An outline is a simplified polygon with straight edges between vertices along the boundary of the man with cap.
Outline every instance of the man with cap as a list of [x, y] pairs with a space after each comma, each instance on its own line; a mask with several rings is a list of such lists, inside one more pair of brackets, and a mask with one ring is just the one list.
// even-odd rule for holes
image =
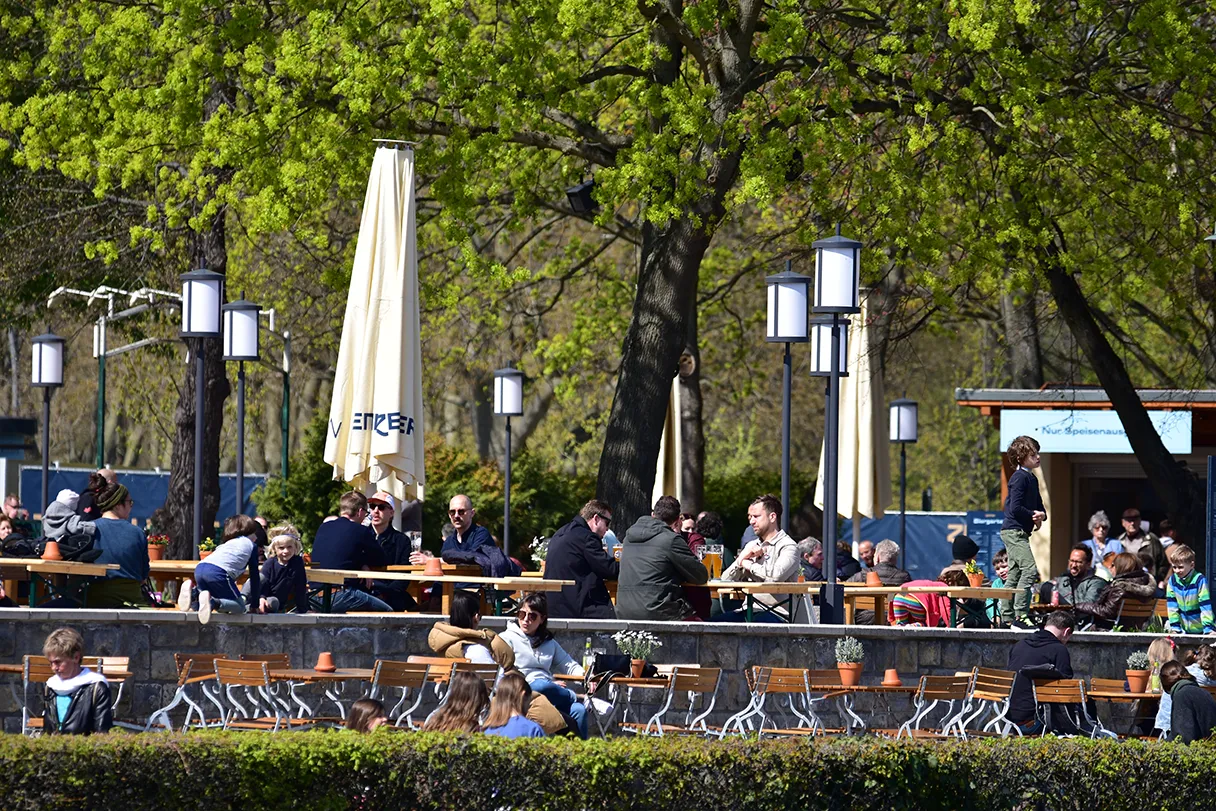
[[[384, 552], [388, 565], [408, 565], [412, 550], [409, 538], [402, 532], [392, 527], [396, 504], [392, 495], [383, 490], [372, 495], [367, 501], [372, 527], [376, 534], [376, 540]], [[396, 611], [417, 611], [418, 605], [408, 592], [406, 582], [393, 580], [374, 580], [371, 593], [390, 605]]]

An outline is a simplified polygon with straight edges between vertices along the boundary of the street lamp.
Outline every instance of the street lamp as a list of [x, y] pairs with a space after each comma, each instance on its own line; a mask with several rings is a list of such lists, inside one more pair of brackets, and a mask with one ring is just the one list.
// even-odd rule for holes
[[236, 485], [236, 513], [244, 513], [245, 392], [245, 361], [257, 361], [259, 357], [259, 305], [242, 299], [222, 306], [224, 343], [224, 361], [238, 361], [237, 434]]
[[[826, 328], [830, 333], [830, 341], [818, 340], [818, 355], [822, 360], [823, 350], [827, 348], [828, 380], [826, 435], [826, 464], [822, 466], [827, 479], [824, 485], [823, 539], [824, 567], [827, 581], [821, 590], [820, 621], [825, 624], [844, 624], [844, 589], [836, 580], [836, 529], [837, 507], [840, 377], [847, 364], [841, 362], [841, 357], [847, 350], [847, 315], [860, 312], [859, 285], [861, 243], [842, 236], [838, 224], [835, 235], [812, 243], [812, 247], [816, 252], [816, 265], [814, 313], [830, 315]], [[818, 337], [823, 338], [823, 324], [817, 324]]]
[[889, 441], [900, 445], [900, 528], [899, 539], [901, 562], [905, 554], [906, 532], [906, 447], [908, 443], [915, 443], [918, 439], [918, 403], [905, 397], [890, 402]]
[[[223, 275], [202, 268], [182, 274], [182, 324], [181, 337], [203, 339], [220, 337], [221, 331], [221, 311]], [[195, 345], [195, 407], [193, 533], [193, 559], [198, 559], [201, 541], [203, 435], [205, 355], [206, 340], [198, 340]]]
[[510, 558], [509, 533], [510, 510], [511, 460], [511, 417], [523, 415], [523, 373], [509, 365], [494, 372], [494, 414], [506, 418], [505, 429], [505, 485], [504, 508], [503, 547], [505, 555]]
[[783, 371], [782, 476], [782, 529], [788, 532], [790, 511], [790, 465], [792, 366], [791, 343], [808, 341], [808, 312], [807, 301], [810, 278], [792, 271], [792, 262], [787, 259], [784, 272], [767, 277], [767, 342], [784, 342]]
[[49, 332], [32, 339], [31, 385], [43, 389], [42, 479], [41, 493], [42, 513], [44, 517], [49, 503], [49, 432], [51, 396], [53, 389], [61, 387], [63, 383], [64, 339]]

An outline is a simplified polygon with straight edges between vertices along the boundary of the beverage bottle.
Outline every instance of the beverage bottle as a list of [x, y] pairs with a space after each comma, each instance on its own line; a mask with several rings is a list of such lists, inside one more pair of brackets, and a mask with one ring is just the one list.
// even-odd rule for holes
[[1058, 606], [1060, 602], [1060, 598], [1058, 590], [1053, 588], [1052, 592], [1051, 601], [1051, 606]]
[[590, 671], [593, 662], [592, 641], [591, 636], [588, 636], [585, 641], [583, 660], [582, 664], [585, 671]]

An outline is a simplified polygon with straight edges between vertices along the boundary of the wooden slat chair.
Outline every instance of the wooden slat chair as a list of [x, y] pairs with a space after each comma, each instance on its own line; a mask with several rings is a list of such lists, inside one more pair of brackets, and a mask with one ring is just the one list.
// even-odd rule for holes
[[[158, 724], [165, 729], [171, 731], [173, 727], [169, 712], [183, 703], [187, 705], [187, 712], [181, 728], [183, 732], [190, 728], [193, 716], [197, 715], [198, 720], [195, 724], [197, 728], [222, 727], [224, 708], [218, 690], [209, 690], [208, 686], [214, 686], [216, 677], [214, 663], [216, 659], [225, 658], [225, 654], [174, 653], [174, 659], [178, 675], [176, 691], [169, 704], [153, 712], [144, 727], [144, 731], [150, 731], [153, 726]], [[197, 685], [203, 699], [215, 705], [220, 714], [212, 718], [208, 718], [200, 700], [196, 701], [189, 695], [189, 688]]]
[[1090, 716], [1086, 704], [1085, 682], [1081, 679], [1037, 679], [1032, 681], [1037, 711], [1044, 727], [1041, 735], [1047, 734], [1050, 717], [1050, 707], [1057, 706], [1065, 713], [1070, 721], [1083, 731], [1088, 728], [1090, 737], [1095, 738], [1099, 736], [1117, 738], [1116, 734], [1104, 728], [1098, 719]]
[[[1012, 730], [1022, 737], [1021, 729], [1006, 717], [1014, 684], [1018, 676], [1014, 671], [977, 667], [974, 671], [971, 693], [969, 699], [976, 711], [963, 721], [962, 725], [968, 736], [995, 734], [1002, 736], [1008, 736]], [[973, 722], [981, 721], [985, 716], [990, 716], [979, 730], [967, 729]]]
[[[37, 685], [44, 685], [53, 674], [48, 658], [40, 655], [25, 655], [23, 661], [22, 733], [33, 736], [40, 734], [43, 727], [42, 708], [43, 689]], [[83, 656], [81, 662], [81, 666], [100, 671], [101, 657], [91, 656]], [[112, 698], [112, 708], [117, 699]]]
[[[675, 734], [708, 735], [721, 733], [719, 729], [711, 729], [704, 720], [712, 713], [722, 678], [721, 668], [703, 668], [697, 665], [674, 665], [660, 669], [660, 673], [669, 679], [660, 708], [646, 723], [621, 723], [623, 731], [658, 737]], [[687, 700], [687, 707], [682, 724], [664, 722], [677, 696], [685, 693]]]
[[[973, 671], [962, 675], [942, 676], [922, 676], [913, 699], [914, 714], [898, 730], [896, 736], [943, 738], [947, 737], [966, 738], [965, 721], [972, 707], [969, 700], [975, 675]], [[922, 729], [921, 725], [940, 705], [944, 712], [937, 727], [933, 729]]]
[[856, 624], [855, 620], [857, 612], [864, 611], [870, 611], [873, 615], [870, 624], [875, 625], [881, 624], [881, 618], [878, 613], [878, 601], [876, 597], [872, 596], [860, 596], [852, 597], [846, 602], [846, 614], [845, 623], [851, 625]]
[[[729, 734], [744, 735], [754, 731], [762, 737], [766, 727], [772, 725], [769, 734], [789, 736], [815, 734], [822, 731], [823, 725], [812, 709], [817, 699], [812, 699], [807, 669], [801, 668], [781, 668], [765, 666], [754, 666], [751, 697], [748, 704], [744, 709], [727, 720], [719, 734], [720, 739]], [[771, 709], [766, 706], [770, 696], [778, 696], [777, 702], [783, 701], [785, 706]], [[787, 716], [787, 712], [798, 718], [796, 726], [791, 726]], [[778, 724], [770, 713], [775, 713], [782, 723]]]
[[1157, 597], [1144, 599], [1130, 596], [1125, 596], [1121, 602], [1119, 611], [1114, 621], [1114, 625], [1126, 629], [1142, 629], [1156, 613]]
[[[383, 660], [377, 660], [374, 667], [369, 697], [378, 699], [384, 690], [397, 689], [401, 691], [399, 700], [387, 713], [395, 727], [402, 727], [403, 720], [405, 728], [413, 730], [419, 729], [420, 725], [413, 720], [413, 714], [419, 707], [424, 697], [430, 665], [423, 663], [400, 662]], [[411, 694], [415, 696], [413, 704], [408, 707], [405, 706]]]
[[428, 666], [428, 672], [427, 679], [432, 685], [435, 697], [441, 699], [446, 691], [446, 687], [454, 670], [454, 665], [458, 663], [467, 663], [468, 659], [418, 655], [410, 655], [407, 659], [408, 663], [424, 664]]
[[452, 676], [459, 672], [465, 672], [470, 673], [482, 680], [488, 693], [492, 694], [503, 670], [497, 665], [466, 662], [456, 662], [451, 671]]
[[[249, 729], [276, 732], [280, 729], [297, 729], [313, 725], [310, 720], [290, 718], [290, 710], [286, 702], [271, 693], [270, 666], [264, 661], [249, 661], [218, 659], [214, 663], [218, 685], [225, 695], [230, 705], [225, 712], [223, 729]], [[250, 715], [233, 692], [240, 687], [260, 715]], [[238, 711], [242, 717], [237, 718]]]
[[[1120, 692], [1126, 689], [1125, 679], [1111, 679], [1091, 677], [1089, 681], [1087, 691]], [[1127, 739], [1156, 740], [1164, 737], [1164, 733], [1156, 736], [1151, 735], [1147, 736], [1131, 734], [1112, 733], [1121, 739]], [[1132, 703], [1141, 700], [1136, 698], [1129, 697], [1127, 698], [1105, 698], [1104, 702], [1121, 703]], [[1112, 722], [1114, 720], [1112, 711]]]
[[[287, 682], [287, 691], [296, 706], [295, 714], [296, 718], [310, 718], [317, 722], [335, 723], [339, 725], [344, 724], [344, 719], [337, 717], [316, 717], [311, 706], [300, 697], [298, 690], [304, 685], [294, 682]], [[284, 653], [268, 653], [266, 654], [242, 654], [237, 657], [240, 661], [253, 662], [265, 662], [270, 670], [286, 670], [292, 667], [290, 654]], [[272, 682], [270, 691], [272, 696], [278, 697], [280, 693], [280, 682]], [[340, 691], [344, 685], [340, 682], [337, 687]]]
[[822, 702], [835, 698], [841, 721], [848, 725], [840, 728], [827, 728], [816, 713], [811, 713], [823, 734], [845, 734], [851, 729], [856, 728], [864, 730], [866, 726], [863, 719], [854, 711], [853, 694], [849, 693], [840, 694], [838, 689], [841, 681], [839, 670], [834, 668], [831, 669], [808, 669], [808, 678], [812, 693], [834, 693], [813, 698], [812, 702]]

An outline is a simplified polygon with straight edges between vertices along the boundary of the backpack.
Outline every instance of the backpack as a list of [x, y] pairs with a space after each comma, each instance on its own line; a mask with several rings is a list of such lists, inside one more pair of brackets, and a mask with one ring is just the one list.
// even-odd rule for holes
[[[78, 533], [64, 536], [58, 539], [59, 550], [63, 560], [86, 563], [94, 561], [101, 556], [102, 550], [95, 548], [93, 537], [85, 533]], [[41, 548], [45, 548], [45, 542], [51, 539], [42, 539]]]

